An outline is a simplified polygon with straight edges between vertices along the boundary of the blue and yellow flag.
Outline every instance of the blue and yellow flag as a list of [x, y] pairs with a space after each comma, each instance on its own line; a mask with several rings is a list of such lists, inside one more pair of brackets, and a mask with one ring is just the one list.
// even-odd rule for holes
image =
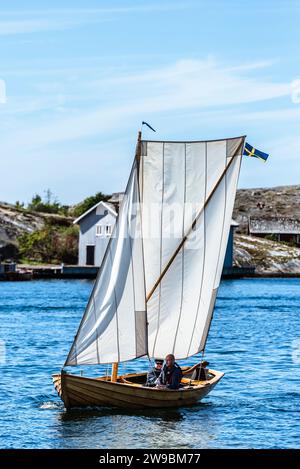
[[265, 162], [269, 156], [269, 154], [268, 154], [256, 149], [246, 142], [245, 145], [243, 155], [259, 158]]

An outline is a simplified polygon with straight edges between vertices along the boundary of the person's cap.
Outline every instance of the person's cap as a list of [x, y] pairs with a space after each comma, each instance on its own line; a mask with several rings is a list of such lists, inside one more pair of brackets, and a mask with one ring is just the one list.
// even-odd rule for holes
[[157, 364], [161, 364], [162, 365], [163, 364], [163, 360], [161, 359], [155, 359], [155, 363]]

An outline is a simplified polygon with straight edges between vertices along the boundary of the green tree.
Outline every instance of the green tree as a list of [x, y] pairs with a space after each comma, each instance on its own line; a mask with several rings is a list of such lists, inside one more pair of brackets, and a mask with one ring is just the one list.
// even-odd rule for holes
[[34, 211], [47, 213], [62, 214], [66, 215], [68, 211], [68, 206], [62, 206], [59, 202], [57, 198], [49, 188], [44, 193], [43, 199], [39, 194], [35, 194], [32, 198], [31, 202], [28, 205], [28, 209]]
[[86, 198], [80, 203], [75, 206], [70, 210], [70, 214], [75, 217], [79, 217], [80, 216], [88, 210], [99, 202], [102, 201], [107, 201], [110, 199], [111, 195], [107, 195], [102, 193], [103, 192], [99, 192], [94, 195]]
[[28, 204], [28, 208], [34, 210], [38, 208], [42, 202], [42, 199], [40, 195], [39, 194], [35, 194], [32, 198], [31, 202]]
[[32, 233], [27, 233], [18, 238], [19, 246], [19, 254], [20, 260], [47, 263], [60, 263], [62, 262], [70, 264], [77, 263], [78, 251], [78, 241], [79, 231], [77, 226], [70, 226], [66, 227], [60, 225], [46, 224], [43, 228]]
[[16, 201], [15, 206], [15, 208], [20, 210], [24, 209], [24, 202]]

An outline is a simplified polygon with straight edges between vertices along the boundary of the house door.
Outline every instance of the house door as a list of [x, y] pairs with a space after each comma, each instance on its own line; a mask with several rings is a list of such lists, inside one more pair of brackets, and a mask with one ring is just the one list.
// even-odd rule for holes
[[95, 261], [95, 246], [93, 245], [90, 245], [86, 246], [86, 264], [89, 265], [94, 265]]

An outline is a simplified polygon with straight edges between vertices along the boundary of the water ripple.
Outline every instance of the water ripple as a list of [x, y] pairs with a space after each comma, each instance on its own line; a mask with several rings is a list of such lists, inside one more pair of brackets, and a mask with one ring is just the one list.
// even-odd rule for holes
[[[136, 411], [103, 407], [73, 410], [66, 412], [52, 385], [51, 375], [59, 370], [66, 357], [92, 286], [90, 281], [35, 281], [23, 283], [12, 282], [0, 284], [0, 303], [1, 339], [6, 345], [6, 363], [1, 365], [1, 382], [0, 405], [1, 409], [0, 448], [90, 448], [149, 447], [172, 448], [293, 448], [299, 446], [299, 400], [299, 365], [293, 357], [295, 339], [299, 339], [300, 279], [249, 279], [223, 282], [220, 289], [206, 352], [211, 367], [225, 372], [225, 377], [209, 396], [196, 406], [172, 410], [157, 409]], [[120, 373], [149, 368], [146, 360], [139, 360], [121, 367]], [[107, 373], [107, 367], [79, 367], [83, 375]], [[189, 361], [197, 362], [196, 356]]]

